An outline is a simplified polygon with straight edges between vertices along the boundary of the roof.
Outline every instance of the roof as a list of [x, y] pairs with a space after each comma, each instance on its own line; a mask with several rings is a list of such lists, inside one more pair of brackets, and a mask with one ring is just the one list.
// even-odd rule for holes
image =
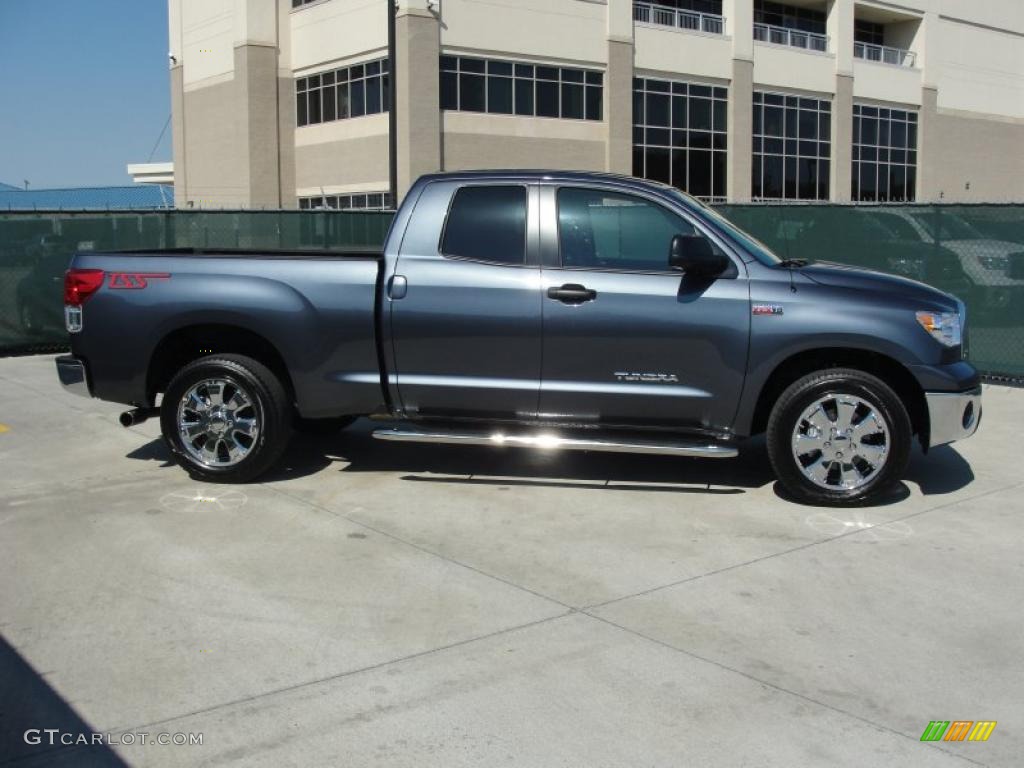
[[540, 179], [560, 181], [614, 181], [661, 185], [657, 182], [638, 178], [628, 175], [594, 171], [565, 170], [523, 169], [499, 169], [485, 170], [476, 170], [455, 171], [430, 174], [423, 177], [433, 179], [458, 178], [477, 178], [482, 177], [493, 178]]
[[[417, 183], [428, 181], [471, 179], [480, 178], [490, 180], [513, 180], [522, 182], [545, 181], [576, 183], [589, 183], [602, 182], [615, 185], [626, 190], [644, 189], [661, 196], [681, 194], [691, 197], [672, 186], [658, 181], [640, 178], [624, 174], [594, 171], [563, 170], [511, 169], [499, 169], [497, 170], [474, 170], [443, 172], [423, 175]], [[697, 206], [702, 204], [694, 199]]]
[[46, 189], [32, 189], [26, 190], [0, 185], [0, 210], [57, 210], [161, 208], [173, 207], [173, 188], [166, 185], [139, 185]]

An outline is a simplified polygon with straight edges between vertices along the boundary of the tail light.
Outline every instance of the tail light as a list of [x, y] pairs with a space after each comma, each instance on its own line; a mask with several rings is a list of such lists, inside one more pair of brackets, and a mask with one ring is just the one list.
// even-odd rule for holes
[[87, 299], [101, 287], [104, 277], [104, 271], [95, 269], [82, 269], [74, 268], [66, 271], [64, 285], [64, 305], [81, 307]]
[[95, 269], [82, 269], [74, 268], [66, 271], [64, 284], [65, 324], [68, 333], [79, 333], [82, 329], [82, 306], [102, 285], [104, 278], [104, 271]]

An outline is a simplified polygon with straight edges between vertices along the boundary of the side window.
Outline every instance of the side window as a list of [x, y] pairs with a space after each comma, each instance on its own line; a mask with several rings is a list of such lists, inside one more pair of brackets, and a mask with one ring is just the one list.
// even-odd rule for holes
[[559, 241], [562, 267], [573, 268], [612, 269], [643, 271], [667, 271], [670, 241], [675, 234], [691, 235], [697, 233], [693, 225], [659, 205], [639, 197], [594, 189], [563, 187], [558, 192]]
[[442, 239], [441, 252], [446, 256], [513, 265], [525, 264], [527, 205], [527, 192], [524, 186], [483, 185], [458, 188], [451, 205]]

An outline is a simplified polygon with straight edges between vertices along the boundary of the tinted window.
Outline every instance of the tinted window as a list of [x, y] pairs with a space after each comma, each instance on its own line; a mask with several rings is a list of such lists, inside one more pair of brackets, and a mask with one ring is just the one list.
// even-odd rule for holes
[[527, 207], [525, 186], [479, 186], [460, 188], [456, 193], [448, 216], [441, 249], [444, 255], [507, 264], [523, 264], [525, 260], [525, 238]]
[[644, 271], [668, 271], [669, 246], [675, 234], [694, 234], [695, 228], [683, 219], [657, 204], [638, 197], [596, 190], [565, 187], [558, 191], [559, 236], [562, 266], [572, 268], [617, 269]]

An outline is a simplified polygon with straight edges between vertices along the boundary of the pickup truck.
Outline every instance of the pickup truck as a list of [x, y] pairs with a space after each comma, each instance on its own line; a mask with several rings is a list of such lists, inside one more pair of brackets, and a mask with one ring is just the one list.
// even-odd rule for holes
[[164, 438], [176, 461], [197, 479], [246, 482], [270, 469], [296, 430], [341, 429], [359, 415], [379, 420], [374, 438], [468, 445], [625, 452], [720, 458], [736, 456], [743, 439], [765, 432], [768, 456], [783, 489], [800, 502], [843, 506], [875, 499], [901, 478], [915, 435], [925, 450], [973, 435], [982, 416], [979, 374], [965, 359], [965, 306], [954, 297], [905, 278], [824, 263], [782, 260], [710, 208], [672, 187], [628, 177], [583, 172], [493, 171], [427, 175], [415, 182], [394, 218], [382, 252], [349, 253], [188, 251], [77, 253], [66, 276], [65, 313], [73, 354], [56, 359], [59, 378], [73, 392], [134, 406], [120, 417], [125, 427], [158, 413]]

